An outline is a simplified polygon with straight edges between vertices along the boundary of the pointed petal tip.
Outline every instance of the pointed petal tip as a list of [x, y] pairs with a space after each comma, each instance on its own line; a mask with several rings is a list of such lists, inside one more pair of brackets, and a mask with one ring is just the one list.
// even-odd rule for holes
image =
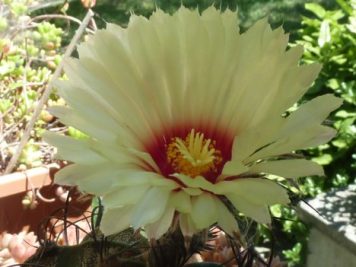
[[75, 184], [73, 179], [71, 179], [68, 169], [69, 168], [72, 166], [68, 166], [58, 171], [55, 175], [54, 180], [55, 184], [68, 185], [74, 186], [78, 184]]

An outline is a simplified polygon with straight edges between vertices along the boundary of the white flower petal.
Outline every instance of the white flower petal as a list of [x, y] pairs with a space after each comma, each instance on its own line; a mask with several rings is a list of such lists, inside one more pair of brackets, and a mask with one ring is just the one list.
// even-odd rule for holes
[[198, 176], [193, 178], [183, 174], [174, 174], [174, 178], [175, 176], [177, 178], [187, 186], [187, 188], [182, 188], [185, 189], [202, 189], [213, 192], [214, 188], [214, 184], [213, 184], [207, 180], [203, 177], [202, 176]]
[[105, 207], [107, 207], [114, 208], [123, 206], [136, 204], [142, 197], [150, 187], [150, 185], [146, 184], [142, 184], [144, 185], [140, 185], [125, 187], [118, 188], [108, 193], [103, 195], [103, 203]]
[[226, 162], [223, 169], [222, 174], [228, 176], [232, 176], [240, 174], [245, 172], [249, 170], [249, 168], [245, 166], [242, 162], [231, 160], [233, 161], [230, 161]]
[[276, 134], [280, 128], [280, 127], [284, 125], [284, 119], [279, 116], [277, 118], [265, 120], [266, 121], [259, 123], [261, 124], [250, 129], [247, 129], [238, 134], [234, 139], [232, 150], [232, 162], [243, 162], [244, 164], [248, 163], [247, 159], [257, 150], [275, 141]]
[[246, 199], [238, 195], [232, 194], [226, 194], [227, 197], [237, 209], [237, 210], [241, 212], [245, 215], [261, 223], [269, 223], [272, 221], [271, 220], [268, 208], [266, 204], [257, 204]]
[[110, 209], [105, 209], [103, 215], [100, 225], [100, 230], [105, 234], [103, 235], [108, 235], [120, 232], [130, 227], [130, 223], [132, 214], [132, 210], [131, 206], [127, 206], [125, 207]]
[[330, 94], [326, 94], [315, 98], [304, 104], [299, 107], [299, 109], [292, 113], [287, 119], [285, 127], [282, 128], [280, 134], [281, 136], [285, 135], [289, 135], [297, 129], [301, 131], [303, 130], [303, 128], [309, 125], [321, 124], [327, 117], [329, 113], [339, 107], [342, 103], [342, 99], [336, 97]]
[[294, 150], [303, 149], [315, 146], [326, 143], [330, 140], [336, 135], [336, 131], [332, 128], [318, 125], [313, 125], [308, 128], [303, 128], [303, 131], [297, 131], [286, 137], [280, 139], [260, 150], [247, 159], [246, 158], [246, 162], [253, 162], [257, 160], [273, 156], [277, 156], [282, 154], [289, 153]]
[[190, 214], [181, 213], [179, 216], [179, 220], [180, 226], [183, 236], [191, 236], [199, 230], [195, 227]]
[[217, 206], [216, 202], [220, 201], [211, 195], [211, 194], [208, 193], [204, 193], [200, 195], [192, 198], [192, 212], [190, 213], [195, 226], [198, 229], [203, 229], [208, 227], [217, 221], [218, 217]]
[[44, 139], [59, 148], [56, 156], [59, 158], [74, 162], [80, 164], [92, 165], [105, 164], [111, 161], [119, 164], [118, 166], [129, 168], [129, 167], [133, 168], [136, 166], [142, 166], [142, 169], [151, 168], [154, 170], [158, 170], [157, 166], [153, 161], [151, 157], [146, 153], [141, 152], [139, 153], [132, 149], [128, 150], [123, 147], [118, 147], [114, 148], [101, 142], [90, 139], [82, 140], [78, 140], [65, 136], [55, 134], [47, 131], [44, 135]]
[[302, 159], [293, 159], [291, 160], [283, 160], [262, 162], [252, 166], [249, 171], [251, 173], [263, 173], [272, 174], [283, 177], [288, 178], [296, 178], [311, 175], [315, 175], [324, 176], [324, 172], [322, 167], [316, 163], [308, 160]]
[[144, 225], [151, 224], [155, 222], [160, 219], [164, 212], [166, 208], [170, 194], [170, 190], [166, 188], [162, 187], [153, 187], [148, 190], [139, 203], [137, 203], [133, 209], [133, 214], [131, 222], [134, 228], [138, 228]]
[[218, 216], [218, 220], [217, 222], [219, 226], [223, 229], [223, 231], [230, 235], [234, 234], [232, 233], [234, 232], [238, 232], [239, 230], [237, 222], [234, 216], [233, 215], [221, 201], [218, 201], [216, 202], [217, 206]]
[[301, 149], [321, 144], [327, 142], [334, 136], [335, 132], [333, 129], [321, 126], [320, 125], [330, 112], [334, 110], [342, 104], [342, 100], [331, 95], [324, 95], [314, 99], [303, 105], [296, 111], [286, 118], [284, 124], [270, 141], [274, 143], [262, 149], [251, 156], [248, 160], [249, 163], [260, 158], [286, 153], [297, 149]]
[[164, 179], [158, 174], [139, 170], [131, 169], [124, 165], [120, 165], [112, 166], [112, 163], [109, 162], [105, 164], [95, 165], [84, 165], [76, 164], [70, 165], [56, 173], [55, 178], [55, 182], [61, 184], [78, 185], [82, 191], [93, 194], [102, 195], [112, 190], [112, 188], [119, 187], [133, 186], [147, 184], [151, 184], [159, 183], [155, 181], [158, 179], [163, 186], [164, 182], [168, 186], [172, 184], [171, 182]]
[[92, 150], [91, 145], [89, 140], [77, 140], [66, 136], [55, 134], [50, 132], [46, 132], [43, 136], [44, 140], [59, 148], [56, 157], [81, 164], [97, 164], [104, 163], [106, 160], [99, 154]]
[[198, 188], [194, 188], [184, 187], [181, 189], [186, 193], [191, 196], [197, 196], [203, 193], [204, 192], [200, 189]]
[[[90, 91], [99, 96], [99, 95], [95, 89], [100, 88], [100, 97], [109, 105], [115, 107], [117, 116], [121, 121], [121, 125], [129, 125], [129, 129], [133, 132], [140, 141], [144, 141], [143, 135], [139, 135], [143, 130], [146, 134], [146, 137], [154, 137], [153, 129], [158, 127], [157, 123], [153, 120], [155, 117], [153, 112], [149, 112], [150, 110], [148, 107], [149, 103], [143, 94], [136, 94], [135, 99], [132, 98], [134, 90], [129, 84], [124, 85], [115, 83], [114, 74], [121, 77], [122, 74], [115, 69], [115, 72], [111, 71], [105, 72], [105, 65], [101, 65], [95, 58], [81, 58], [80, 61], [76, 60], [66, 60], [66, 72], [70, 80], [75, 81], [78, 87], [85, 88]], [[102, 50], [100, 42], [95, 42], [98, 50]], [[124, 93], [124, 86], [126, 91], [127, 87], [130, 88], [130, 94]], [[75, 78], [69, 73], [75, 73]], [[95, 72], [95, 76], [91, 74]], [[151, 117], [147, 117], [149, 113]], [[118, 90], [111, 90], [114, 88]], [[93, 36], [97, 38], [99, 36]], [[116, 65], [121, 66], [121, 64]], [[146, 104], [142, 106], [145, 102]]]
[[[125, 138], [126, 145], [129, 141], [131, 146], [138, 146], [137, 141], [133, 138], [133, 134], [125, 127], [120, 122], [120, 117], [114, 107], [110, 105], [102, 99], [99, 95], [80, 88], [72, 81], [64, 81], [60, 80], [56, 81], [56, 85], [59, 90], [61, 96], [66, 100], [67, 104], [71, 106], [72, 109], [74, 109], [76, 114], [84, 119], [89, 116], [93, 125], [100, 128], [106, 132], [117, 133], [115, 134], [120, 137], [117, 139]], [[52, 108], [48, 109], [53, 112]], [[101, 140], [105, 142], [105, 139]], [[99, 135], [97, 138], [100, 139]]]
[[172, 223], [175, 210], [173, 206], [168, 206], [164, 212], [163, 216], [159, 219], [161, 220], [154, 222], [156, 223], [149, 224], [145, 226], [145, 231], [149, 239], [158, 239], [164, 234], [167, 232]]
[[216, 188], [215, 193], [223, 195], [236, 195], [237, 197], [241, 197], [252, 203], [260, 205], [285, 204], [289, 203], [289, 198], [286, 190], [275, 182], [267, 179], [257, 178], [241, 178], [231, 181], [223, 181], [216, 184]]
[[[179, 191], [177, 192], [172, 192], [169, 200], [172, 206], [174, 206], [177, 211], [184, 213], [190, 213], [192, 209], [191, 198], [190, 194], [187, 193], [183, 191]], [[199, 195], [201, 193], [200, 191]]]
[[[63, 169], [59, 170], [55, 175], [55, 182], [59, 184], [76, 185], [83, 186], [81, 185], [86, 185], [88, 179], [94, 179], [94, 181], [89, 181], [89, 183], [98, 183], [98, 187], [103, 187], [107, 186], [111, 187], [115, 178], [116, 172], [123, 172], [125, 171], [120, 171], [116, 169], [113, 169], [110, 163], [106, 162], [105, 164], [91, 165], [74, 164], [67, 166]], [[109, 175], [108, 179], [104, 179], [104, 175], [110, 174]], [[82, 190], [86, 191], [86, 188], [81, 188]]]
[[108, 131], [104, 128], [98, 127], [98, 125], [94, 124], [90, 121], [78, 115], [73, 109], [60, 106], [53, 106], [48, 109], [52, 114], [59, 118], [62, 123], [68, 125], [72, 125], [79, 130], [89, 135], [93, 138], [98, 138], [101, 140], [106, 140], [106, 142], [115, 142], [117, 139], [117, 133], [110, 131]]

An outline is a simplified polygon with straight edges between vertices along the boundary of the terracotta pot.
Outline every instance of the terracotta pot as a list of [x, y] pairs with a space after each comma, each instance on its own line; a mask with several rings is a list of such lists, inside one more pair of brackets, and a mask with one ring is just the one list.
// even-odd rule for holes
[[[37, 233], [40, 225], [44, 223], [46, 219], [56, 211], [64, 207], [66, 203], [58, 197], [58, 185], [53, 183], [53, 175], [58, 169], [58, 165], [48, 165], [50, 166], [35, 168], [22, 172], [18, 172], [7, 175], [0, 176], [0, 233], [5, 231], [9, 233], [19, 233], [25, 226], [29, 226], [29, 231], [33, 231]], [[76, 201], [76, 197], [74, 197], [70, 204], [70, 208], [67, 214], [71, 221], [80, 217], [90, 207], [90, 200], [83, 202]], [[31, 199], [35, 199], [36, 203], [31, 203]]]

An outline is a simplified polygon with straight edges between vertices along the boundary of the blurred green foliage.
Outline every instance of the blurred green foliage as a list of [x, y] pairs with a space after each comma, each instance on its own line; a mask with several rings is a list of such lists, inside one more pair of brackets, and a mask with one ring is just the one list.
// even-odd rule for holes
[[[338, 132], [337, 136], [329, 143], [318, 147], [301, 151], [306, 157], [324, 166], [325, 172], [325, 177], [305, 177], [300, 179], [300, 193], [304, 198], [313, 197], [322, 192], [336, 187], [340, 187], [355, 182], [356, 164], [356, 153], [355, 149], [356, 139], [356, 83], [355, 79], [356, 75], [356, 1], [338, 0], [339, 8], [332, 10], [327, 10], [321, 5], [314, 3], [307, 3], [304, 7], [312, 14], [302, 18], [302, 27], [297, 31], [298, 37], [293, 45], [300, 44], [304, 46], [305, 50], [302, 61], [305, 63], [320, 62], [323, 66], [321, 73], [312, 87], [305, 96], [302, 102], [326, 93], [332, 93], [342, 98], [345, 102], [337, 111], [332, 113], [327, 123], [335, 128]], [[291, 266], [303, 266], [307, 252], [307, 240], [308, 228], [299, 221], [295, 211], [289, 208], [279, 206], [271, 207], [272, 214], [277, 217], [284, 218], [284, 222], [276, 220], [274, 230], [277, 236], [282, 234], [281, 238], [277, 239], [277, 245], [279, 249], [283, 249], [283, 256], [287, 259]], [[265, 230], [264, 237], [268, 239], [270, 234]], [[283, 229], [282, 233], [277, 229]]]
[[[7, 162], [13, 154], [18, 143], [22, 136], [24, 128], [31, 117], [44, 88], [56, 67], [61, 59], [62, 47], [61, 41], [63, 30], [48, 22], [44, 21], [35, 22], [27, 15], [29, 8], [34, 6], [37, 2], [29, 0], [8, 0], [1, 3], [0, 36], [0, 112], [1, 116], [0, 125], [0, 171], [5, 167]], [[20, 157], [18, 166], [20, 170], [41, 165], [43, 160], [43, 151], [46, 146], [41, 139], [41, 134], [54, 117], [44, 110], [31, 133], [31, 139], [25, 147]], [[59, 97], [52, 95], [50, 102], [56, 102]]]
[[[132, 13], [148, 17], [157, 7], [167, 12], [172, 13], [182, 5], [192, 9], [198, 7], [201, 11], [212, 5], [223, 10], [227, 8], [238, 11], [240, 22], [240, 26], [243, 30], [247, 28], [260, 18], [268, 16], [269, 20], [273, 27], [279, 26], [283, 24], [285, 29], [293, 33], [296, 29], [300, 28], [301, 15], [309, 13], [304, 8], [304, 4], [308, 0], [295, 0], [293, 1], [283, 0], [198, 0], [127, 0], [123, 1], [119, 0], [98, 0], [93, 9], [100, 17], [102, 21], [98, 21], [98, 26], [104, 26], [104, 22], [113, 22], [123, 26], [127, 25], [129, 18]], [[67, 13], [79, 17], [84, 17], [85, 11], [79, 1], [74, 1], [69, 5], [71, 6]], [[335, 2], [332, 0], [314, 0], [315, 3], [322, 3], [328, 7], [335, 7]]]
[[299, 31], [300, 38], [296, 43], [305, 46], [305, 51], [303, 59], [306, 63], [315, 62], [319, 62], [323, 64], [322, 70], [317, 80], [314, 85], [309, 91], [305, 98], [308, 99], [321, 94], [328, 93], [332, 93], [340, 97], [345, 101], [342, 107], [332, 114], [329, 119], [331, 124], [338, 130], [338, 135], [330, 143], [314, 149], [307, 150], [305, 154], [320, 164], [325, 166], [325, 171], [327, 179], [321, 179], [305, 182], [302, 188], [303, 192], [309, 195], [314, 196], [317, 192], [314, 187], [318, 188], [322, 191], [328, 190], [332, 187], [345, 185], [351, 182], [355, 179], [356, 167], [356, 154], [354, 150], [356, 142], [356, 128], [355, 124], [356, 114], [356, 83], [355, 79], [356, 75], [356, 29], [355, 24], [356, 16], [355, 1], [351, 1], [339, 0], [343, 8], [329, 11], [314, 3], [306, 4], [306, 8], [314, 14], [313, 18], [305, 17], [302, 22], [303, 27]]

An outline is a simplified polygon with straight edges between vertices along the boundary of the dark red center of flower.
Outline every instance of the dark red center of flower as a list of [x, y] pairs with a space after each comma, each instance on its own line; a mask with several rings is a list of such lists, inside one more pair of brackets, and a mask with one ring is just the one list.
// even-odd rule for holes
[[221, 131], [212, 131], [191, 127], [186, 127], [183, 129], [174, 129], [169, 131], [161, 136], [157, 135], [156, 140], [146, 147], [146, 148], [160, 169], [163, 175], [171, 179], [171, 174], [178, 173], [184, 174], [193, 178], [197, 176], [202, 176], [211, 182], [214, 183], [221, 172], [224, 164], [231, 159], [231, 152], [233, 137], [225, 132]]

